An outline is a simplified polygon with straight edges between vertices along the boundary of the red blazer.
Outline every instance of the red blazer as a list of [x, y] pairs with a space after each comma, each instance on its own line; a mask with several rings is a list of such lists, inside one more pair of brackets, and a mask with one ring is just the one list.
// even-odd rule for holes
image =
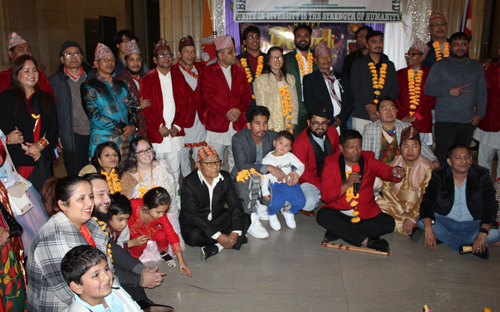
[[[187, 113], [185, 124], [185, 128], [189, 128], [193, 127], [197, 111], [198, 116], [202, 124], [205, 125], [205, 116], [206, 108], [202, 102], [201, 89], [201, 80], [203, 76], [206, 65], [200, 62], [195, 62], [193, 64], [198, 72], [197, 86], [194, 92], [190, 88], [190, 92], [186, 93], [186, 97], [189, 102], [189, 109]], [[171, 67], [171, 71], [181, 74], [185, 82], [184, 76], [180, 69], [180, 61]], [[189, 86], [189, 84], [185, 83]]]
[[[391, 172], [393, 168], [374, 158], [374, 153], [370, 151], [363, 151], [362, 156], [364, 160], [364, 172], [362, 178], [361, 187], [358, 193], [359, 195], [357, 209], [360, 212], [359, 217], [362, 219], [368, 219], [377, 216], [381, 211], [374, 198], [373, 187], [376, 175], [382, 179], [395, 182], [400, 181], [393, 178]], [[325, 207], [342, 210], [345, 209], [352, 209], [349, 203], [347, 203], [345, 193], [341, 196], [341, 187], [343, 183], [340, 171], [339, 162], [339, 157], [343, 154], [339, 151], [325, 159], [325, 164], [321, 176], [321, 200], [326, 203]]]
[[[144, 99], [150, 99], [151, 105], [143, 110], [143, 113], [146, 119], [146, 130], [147, 138], [153, 143], [160, 143], [164, 140], [159, 132], [159, 128], [162, 123], [165, 124], [163, 116], [163, 99], [159, 75], [156, 68], [154, 71], [146, 75], [140, 81], [140, 97]], [[187, 113], [189, 109], [189, 102], [185, 99], [185, 95], [192, 90], [186, 83], [181, 73], [171, 72], [173, 95], [176, 109], [175, 116], [172, 123], [180, 127], [181, 129], [176, 136], [185, 136], [184, 130]]]
[[[47, 92], [51, 94], [54, 100], [54, 103], [57, 104], [56, 101], [56, 97], [50, 84], [47, 77], [46, 76], [42, 70], [38, 69], [39, 77], [38, 85], [41, 90]], [[8, 70], [0, 72], [0, 92], [8, 88], [9, 88], [11, 80], [11, 68], [8, 69]]]
[[245, 115], [252, 99], [252, 91], [246, 77], [243, 67], [236, 64], [231, 66], [232, 86], [230, 90], [221, 68], [220, 64], [217, 62], [206, 67], [203, 77], [201, 81], [202, 100], [207, 109], [206, 114], [206, 130], [214, 132], [223, 133], [228, 131], [230, 122], [225, 116], [231, 108], [237, 108], [242, 112], [237, 122], [233, 123], [234, 130], [239, 131], [245, 127], [247, 122]]
[[[436, 98], [425, 95], [424, 88], [429, 71], [429, 68], [422, 66], [423, 73], [421, 87], [420, 102], [416, 109], [416, 113], [412, 115], [418, 119], [411, 124], [423, 133], [432, 133], [432, 110], [435, 105]], [[410, 109], [408, 81], [408, 73], [409, 67], [397, 71], [397, 78], [399, 82], [399, 95], [396, 101], [398, 111], [397, 115], [397, 119], [401, 120], [405, 117], [409, 116]]]
[[[307, 128], [299, 134], [295, 139], [293, 145], [293, 153], [305, 166], [305, 170], [299, 181], [300, 184], [305, 183], [309, 183], [315, 186], [320, 190], [320, 179], [317, 174], [317, 166], [314, 151], [311, 144], [308, 134], [309, 127]], [[332, 145], [332, 149], [334, 154], [336, 153], [339, 148], [339, 136], [337, 130], [333, 127], [330, 126], [327, 131], [327, 135], [329, 138]]]
[[486, 76], [487, 85], [488, 99], [485, 116], [481, 121], [478, 126], [482, 130], [488, 132], [496, 132], [500, 131], [500, 121], [499, 123], [500, 115], [500, 62], [492, 63], [485, 72]]

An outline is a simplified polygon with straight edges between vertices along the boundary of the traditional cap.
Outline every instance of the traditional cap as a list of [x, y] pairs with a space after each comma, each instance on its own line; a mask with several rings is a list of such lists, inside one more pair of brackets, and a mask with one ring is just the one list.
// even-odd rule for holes
[[326, 118], [328, 118], [327, 111], [327, 109], [325, 103], [319, 100], [315, 100], [311, 107], [309, 112], [311, 115], [315, 115], [319, 117]]
[[197, 162], [199, 162], [203, 159], [210, 156], [214, 155], [218, 155], [215, 149], [212, 145], [207, 145], [209, 146], [205, 146], [200, 149], [197, 154]]
[[110, 48], [105, 45], [101, 43], [98, 43], [98, 45], [96, 47], [94, 55], [94, 61], [97, 61], [103, 57], [107, 55], [111, 55], [114, 56]]
[[436, 22], [442, 22], [446, 23], [446, 19], [443, 13], [444, 12], [438, 11], [433, 11], [429, 19], [429, 25], [430, 25]]
[[61, 46], [60, 50], [59, 57], [63, 56], [64, 51], [68, 48], [71, 47], [75, 47], [79, 49], [82, 56], [84, 55], [83, 51], [81, 47], [77, 42], [71, 41], [65, 41]]
[[322, 40], [314, 47], [314, 56], [317, 57], [323, 54], [331, 53], [331, 52], [327, 45], [326, 41]]
[[216, 49], [216, 50], [220, 50], [226, 48], [234, 47], [232, 37], [228, 35], [224, 36], [220, 36], [213, 39]]
[[129, 41], [128, 41], [125, 48], [125, 55], [129, 55], [130, 54], [136, 53], [140, 54], [141, 52], [136, 42], [137, 41], [133, 39]]
[[409, 140], [416, 140], [420, 142], [420, 135], [418, 129], [412, 126], [410, 126], [406, 128], [401, 132], [401, 141], [400, 139], [401, 145], [404, 141]]
[[169, 51], [171, 50], [169, 45], [167, 41], [165, 39], [161, 38], [160, 38], [157, 43], [156, 46], [153, 51], [153, 54], [156, 54], [160, 52], [161, 51]]
[[193, 38], [189, 35], [180, 40], [179, 45], [179, 52], [183, 48], [187, 46], [195, 46]]
[[420, 51], [424, 53], [424, 56], [427, 55], [428, 51], [430, 50], [427, 44], [426, 44], [421, 40], [418, 38], [416, 38], [412, 44], [410, 48], [413, 48]]
[[13, 32], [9, 35], [8, 40], [8, 45], [7, 49], [9, 50], [14, 47], [18, 45], [23, 43], [27, 43], [24, 39], [15, 32]]

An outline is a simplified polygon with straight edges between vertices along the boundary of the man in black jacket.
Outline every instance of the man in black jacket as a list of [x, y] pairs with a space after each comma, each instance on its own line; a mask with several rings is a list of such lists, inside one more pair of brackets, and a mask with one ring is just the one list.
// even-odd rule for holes
[[472, 245], [472, 253], [486, 260], [489, 254], [485, 244], [500, 241], [500, 233], [496, 219], [498, 207], [498, 203], [495, 198], [495, 191], [488, 170], [479, 166], [472, 164], [472, 156], [469, 150], [465, 145], [455, 144], [448, 149], [448, 166], [443, 166], [434, 170], [420, 205], [420, 215], [417, 222], [420, 228], [425, 230], [425, 247], [432, 251], [436, 251], [436, 240], [443, 242], [455, 250], [459, 250], [461, 246]]
[[59, 126], [59, 148], [62, 148], [65, 168], [68, 175], [77, 175], [82, 168], [88, 164], [88, 153], [90, 138], [90, 124], [82, 105], [80, 86], [88, 79], [94, 78], [96, 73], [90, 64], [84, 60], [83, 51], [78, 43], [71, 41], [67, 41], [61, 45], [59, 56], [61, 61], [56, 71], [49, 77], [49, 81], [56, 97]]

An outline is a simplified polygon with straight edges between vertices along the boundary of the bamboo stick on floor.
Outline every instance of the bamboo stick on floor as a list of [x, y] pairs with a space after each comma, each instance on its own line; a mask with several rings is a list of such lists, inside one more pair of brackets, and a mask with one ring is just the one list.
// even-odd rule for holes
[[353, 246], [349, 246], [338, 244], [329, 243], [321, 242], [321, 244], [325, 247], [334, 248], [338, 249], [349, 250], [367, 253], [382, 255], [390, 256], [392, 254], [389, 252], [385, 252], [379, 251], [374, 249], [357, 247]]

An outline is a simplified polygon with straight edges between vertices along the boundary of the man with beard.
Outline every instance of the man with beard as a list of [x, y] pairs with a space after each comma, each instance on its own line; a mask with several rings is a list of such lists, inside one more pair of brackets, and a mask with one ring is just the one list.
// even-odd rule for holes
[[55, 73], [49, 76], [49, 81], [54, 91], [57, 101], [57, 111], [59, 126], [59, 147], [62, 146], [64, 163], [65, 168], [68, 176], [77, 175], [80, 170], [89, 163], [88, 153], [90, 138], [90, 123], [82, 105], [81, 86], [86, 80], [94, 78], [96, 73], [91, 64], [84, 60], [83, 51], [78, 43], [71, 41], [67, 41], [61, 45], [59, 56], [61, 61]]
[[[154, 288], [161, 285], [166, 272], [158, 272], [158, 267], [152, 268], [146, 267], [111, 239], [109, 239], [108, 252], [111, 252], [112, 257], [115, 270], [121, 285], [127, 292], [142, 308], [148, 311], [154, 306], [161, 306], [156, 304], [148, 298], [143, 288]], [[107, 219], [108, 208], [111, 202], [109, 186], [104, 175], [97, 173], [89, 173], [83, 177], [91, 183], [94, 199], [94, 205], [93, 216], [106, 233], [106, 224], [103, 220]], [[171, 311], [166, 309], [157, 308], [153, 311]]]
[[95, 48], [94, 64], [97, 72], [96, 77], [87, 80], [81, 87], [82, 104], [90, 121], [90, 140], [88, 156], [92, 157], [95, 149], [99, 144], [110, 141], [113, 142], [120, 148], [122, 137], [133, 139], [133, 135], [137, 130], [138, 123], [132, 99], [126, 85], [123, 81], [114, 79], [112, 75], [115, 65], [115, 60], [114, 56], [109, 48], [100, 43]]
[[140, 94], [140, 81], [146, 74], [141, 69], [142, 59], [140, 50], [135, 40], [133, 39], [126, 43], [124, 59], [126, 68], [121, 74], [115, 76], [116, 79], [124, 81], [127, 85], [129, 91], [133, 99], [139, 121], [138, 132], [137, 130], [136, 136], [146, 136], [146, 121], [143, 113], [143, 109], [150, 106], [151, 104], [149, 99], [141, 99]]
[[307, 126], [307, 119], [308, 113], [303, 103], [304, 99], [303, 92], [303, 77], [318, 69], [316, 64], [313, 61], [313, 54], [310, 50], [312, 35], [312, 28], [308, 25], [304, 24], [300, 24], [295, 27], [293, 32], [294, 36], [294, 44], [296, 49], [290, 52], [285, 55], [285, 64], [287, 73], [294, 75], [296, 83], [296, 87], [299, 106], [299, 110], [298, 123], [295, 127], [294, 134], [297, 135], [303, 131]]
[[196, 57], [194, 40], [190, 35], [181, 39], [179, 43], [179, 50], [176, 54], [180, 61], [172, 66], [172, 72], [177, 73], [181, 73], [185, 81], [192, 90], [184, 95], [187, 100], [185, 104], [189, 104], [184, 130], [186, 134], [184, 138], [184, 146], [181, 153], [181, 168], [183, 177], [187, 177], [192, 171], [191, 167], [190, 154], [192, 150], [194, 160], [201, 147], [206, 146], [205, 111], [205, 107], [202, 102], [201, 95], [201, 77], [206, 66], [200, 62], [195, 62]]
[[469, 38], [464, 32], [457, 32], [451, 36], [450, 43], [451, 47], [450, 56], [435, 64], [430, 70], [424, 90], [427, 95], [436, 97], [435, 112], [435, 126], [436, 156], [441, 164], [446, 163], [447, 153], [448, 148], [454, 144], [460, 143], [466, 146], [470, 146], [475, 128], [484, 116], [487, 104], [487, 87], [485, 73], [481, 63], [468, 57]]
[[429, 27], [428, 27], [431, 38], [427, 45], [430, 50], [423, 61], [423, 65], [430, 69], [434, 65], [436, 61], [449, 57], [450, 53], [450, 41], [446, 38], [447, 28], [447, 24], [446, 19], [444, 15], [441, 11], [436, 11], [431, 14], [429, 21]]
[[[117, 60], [114, 75], [118, 75], [125, 71], [126, 67], [127, 67], [125, 57], [126, 53], [126, 49], [127, 43], [132, 40], [139, 41], [139, 37], [138, 39], [130, 30], [124, 29], [117, 32], [114, 38], [114, 43], [117, 49], [118, 49], [117, 54]], [[140, 71], [144, 73], [148, 73], [148, 68], [146, 64], [141, 61], [139, 65], [140, 67]]]
[[308, 216], [315, 216], [314, 210], [319, 204], [321, 194], [320, 189], [320, 180], [325, 158], [335, 153], [338, 149], [339, 135], [337, 131], [334, 127], [329, 127], [328, 110], [323, 102], [316, 100], [310, 109], [307, 122], [308, 127], [296, 137], [293, 150], [294, 154], [305, 166], [305, 170], [299, 181], [302, 190], [306, 199], [306, 203], [301, 212]]
[[165, 39], [161, 38], [153, 51], [153, 60], [157, 67], [154, 71], [146, 75], [141, 81], [140, 93], [142, 99], [149, 99], [151, 102], [151, 106], [144, 109], [143, 113], [146, 119], [146, 129], [147, 137], [152, 144], [156, 152], [156, 156], [158, 160], [166, 159], [173, 171], [174, 179], [174, 183], [178, 186], [180, 174], [180, 167], [181, 151], [184, 146], [184, 138], [185, 134], [184, 129], [189, 107], [189, 100], [184, 96], [193, 92], [186, 83], [182, 74], [178, 72], [171, 71], [173, 55], [168, 43]]
[[363, 57], [355, 61], [351, 70], [350, 82], [354, 97], [355, 104], [352, 116], [352, 128], [361, 133], [364, 131], [364, 126], [378, 119], [376, 105], [381, 97], [387, 96], [392, 99], [398, 98], [398, 83], [394, 64], [382, 53], [384, 44], [383, 39], [383, 33], [379, 31], [372, 31], [367, 34], [366, 39], [367, 45], [369, 52]]
[[356, 30], [355, 34], [357, 50], [347, 55], [344, 59], [342, 70], [342, 76], [349, 79], [352, 66], [354, 62], [367, 54], [368, 50], [366, 42], [366, 36], [368, 32], [373, 31], [372, 27], [364, 25], [366, 26], [362, 26]]
[[[261, 52], [260, 39], [260, 35], [261, 33], [259, 28], [253, 25], [250, 25], [243, 31], [242, 36], [242, 42], [246, 49], [246, 50], [237, 56], [237, 60], [238, 64], [244, 67], [245, 69], [247, 79], [252, 89], [252, 95], [253, 93], [253, 88], [255, 80], [262, 73], [263, 67], [264, 58], [266, 54]], [[256, 97], [252, 96], [252, 101], [250, 106], [255, 106], [256, 104], [255, 98]]]

